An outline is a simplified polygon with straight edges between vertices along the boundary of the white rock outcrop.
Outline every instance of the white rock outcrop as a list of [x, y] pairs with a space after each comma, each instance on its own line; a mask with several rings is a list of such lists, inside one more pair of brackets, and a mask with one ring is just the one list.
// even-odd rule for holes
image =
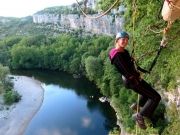
[[[65, 29], [83, 29], [84, 31], [93, 33], [98, 34], [103, 34], [112, 35], [123, 29], [124, 22], [124, 18], [120, 17], [115, 17], [108, 15], [106, 15], [100, 18], [96, 19], [91, 19], [82, 15], [74, 14], [67, 14], [69, 15], [61, 14], [34, 14], [33, 17], [33, 22], [37, 24], [55, 24], [61, 27], [61, 28], [63, 27]], [[97, 14], [93, 15], [90, 16], [97, 16]]]

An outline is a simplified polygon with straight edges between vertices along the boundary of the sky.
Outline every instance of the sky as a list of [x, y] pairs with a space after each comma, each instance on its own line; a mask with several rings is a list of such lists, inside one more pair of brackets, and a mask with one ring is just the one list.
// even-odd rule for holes
[[43, 10], [45, 8], [54, 6], [69, 5], [73, 3], [76, 3], [76, 0], [0, 0], [0, 16], [9, 17], [23, 17], [27, 16], [32, 15], [38, 11]]

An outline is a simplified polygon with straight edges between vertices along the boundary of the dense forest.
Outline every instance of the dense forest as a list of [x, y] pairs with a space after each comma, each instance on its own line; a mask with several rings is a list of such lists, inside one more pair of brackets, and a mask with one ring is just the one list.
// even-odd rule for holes
[[[135, 124], [131, 118], [132, 113], [129, 109], [129, 105], [137, 100], [137, 94], [125, 88], [121, 81], [121, 77], [115, 68], [111, 64], [108, 57], [108, 53], [114, 44], [114, 37], [102, 35], [95, 35], [83, 36], [78, 31], [73, 33], [61, 34], [55, 37], [36, 32], [31, 35], [20, 35], [12, 36], [12, 34], [1, 39], [0, 44], [0, 64], [5, 65], [0, 67], [0, 71], [5, 68], [8, 72], [9, 70], [4, 66], [8, 66], [12, 69], [44, 69], [65, 71], [73, 74], [86, 76], [89, 80], [94, 82], [97, 86], [102, 94], [111, 99], [121, 120], [121, 121], [127, 132], [135, 133]], [[132, 51], [133, 47], [135, 52], [135, 58], [139, 58], [138, 64], [147, 69], [148, 69], [152, 61], [156, 54], [156, 52], [142, 57], [142, 55], [150, 51], [158, 50], [162, 37], [162, 33], [156, 33], [153, 31], [159, 31], [166, 27], [167, 22], [163, 21], [161, 17], [159, 17], [159, 12], [163, 3], [162, 1], [145, 0], [135, 1], [133, 4], [135, 5], [132, 9], [132, 0], [127, 0], [122, 2], [126, 8], [125, 16], [126, 20], [125, 29], [130, 35], [130, 43], [128, 50]], [[143, 77], [157, 89], [157, 91], [161, 94], [166, 91], [172, 92], [178, 85], [177, 81], [180, 75], [179, 69], [180, 67], [180, 55], [178, 55], [180, 51], [180, 33], [179, 29], [180, 24], [179, 21], [175, 21], [168, 34], [168, 44], [166, 48], [164, 48], [155, 66], [150, 74], [144, 74]], [[149, 123], [149, 128], [145, 131], [139, 130], [140, 134], [144, 135], [151, 134], [159, 134], [166, 135], [170, 134], [177, 135], [180, 133], [180, 119], [175, 105], [165, 106], [165, 96], [163, 100], [156, 111], [152, 119], [153, 123]], [[112, 3], [116, 0], [107, 0], [105, 5], [102, 0], [100, 2], [100, 8], [106, 10], [110, 4], [108, 3]]]
[[[77, 4], [74, 3], [73, 5], [69, 6], [61, 6], [46, 8], [45, 9], [38, 12], [35, 14], [60, 14], [58, 15], [63, 14], [78, 14], [80, 15], [81, 13], [79, 8]], [[90, 14], [94, 14], [98, 12], [92, 9], [87, 7], [86, 9], [86, 13]], [[83, 7], [84, 6], [83, 2], [78, 3]]]

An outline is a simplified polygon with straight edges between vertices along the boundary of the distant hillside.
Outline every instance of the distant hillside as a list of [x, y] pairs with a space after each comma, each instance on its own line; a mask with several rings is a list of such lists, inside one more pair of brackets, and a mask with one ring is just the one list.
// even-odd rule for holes
[[30, 16], [23, 18], [12, 18], [0, 17], [0, 39], [2, 39], [2, 38], [14, 35], [27, 35], [32, 32], [33, 24], [32, 17]]
[[[79, 32], [85, 34], [98, 34], [113, 35], [119, 31], [123, 29], [124, 23], [124, 18], [120, 16], [116, 16], [112, 14], [109, 14], [97, 19], [91, 19], [82, 15], [78, 8], [76, 4], [69, 6], [60, 6], [47, 8], [37, 12], [33, 16], [29, 16], [24, 18], [9, 18], [1, 17], [0, 20], [0, 39], [10, 36], [19, 35], [17, 36], [33, 35], [42, 34], [46, 35], [55, 36], [59, 34], [64, 32], [69, 33], [75, 32], [75, 33]], [[94, 17], [99, 15], [93, 9], [87, 8], [87, 12], [89, 15]]]
[[33, 23], [33, 17], [31, 16], [27, 16], [29, 17], [21, 18], [12, 18], [0, 17], [0, 39], [7, 38], [5, 37], [18, 36], [23, 36], [40, 35], [56, 35], [63, 32], [58, 31], [60, 30], [54, 30], [54, 26], [47, 24], [44, 25], [44, 24], [41, 25]]

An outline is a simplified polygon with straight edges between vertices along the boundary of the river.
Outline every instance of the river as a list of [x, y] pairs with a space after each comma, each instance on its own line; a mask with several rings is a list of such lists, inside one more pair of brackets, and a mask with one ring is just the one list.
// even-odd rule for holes
[[42, 86], [44, 89], [44, 99], [41, 107], [29, 124], [26, 130], [24, 135], [108, 135], [108, 133], [112, 128], [116, 127], [116, 117], [114, 111], [108, 103], [101, 103], [98, 99], [101, 95], [95, 85], [94, 85], [85, 78], [74, 79], [70, 74], [63, 72], [52, 71], [44, 70], [23, 70], [19, 71], [11, 71], [15, 75], [21, 75], [33, 77], [38, 80], [42, 82]]

